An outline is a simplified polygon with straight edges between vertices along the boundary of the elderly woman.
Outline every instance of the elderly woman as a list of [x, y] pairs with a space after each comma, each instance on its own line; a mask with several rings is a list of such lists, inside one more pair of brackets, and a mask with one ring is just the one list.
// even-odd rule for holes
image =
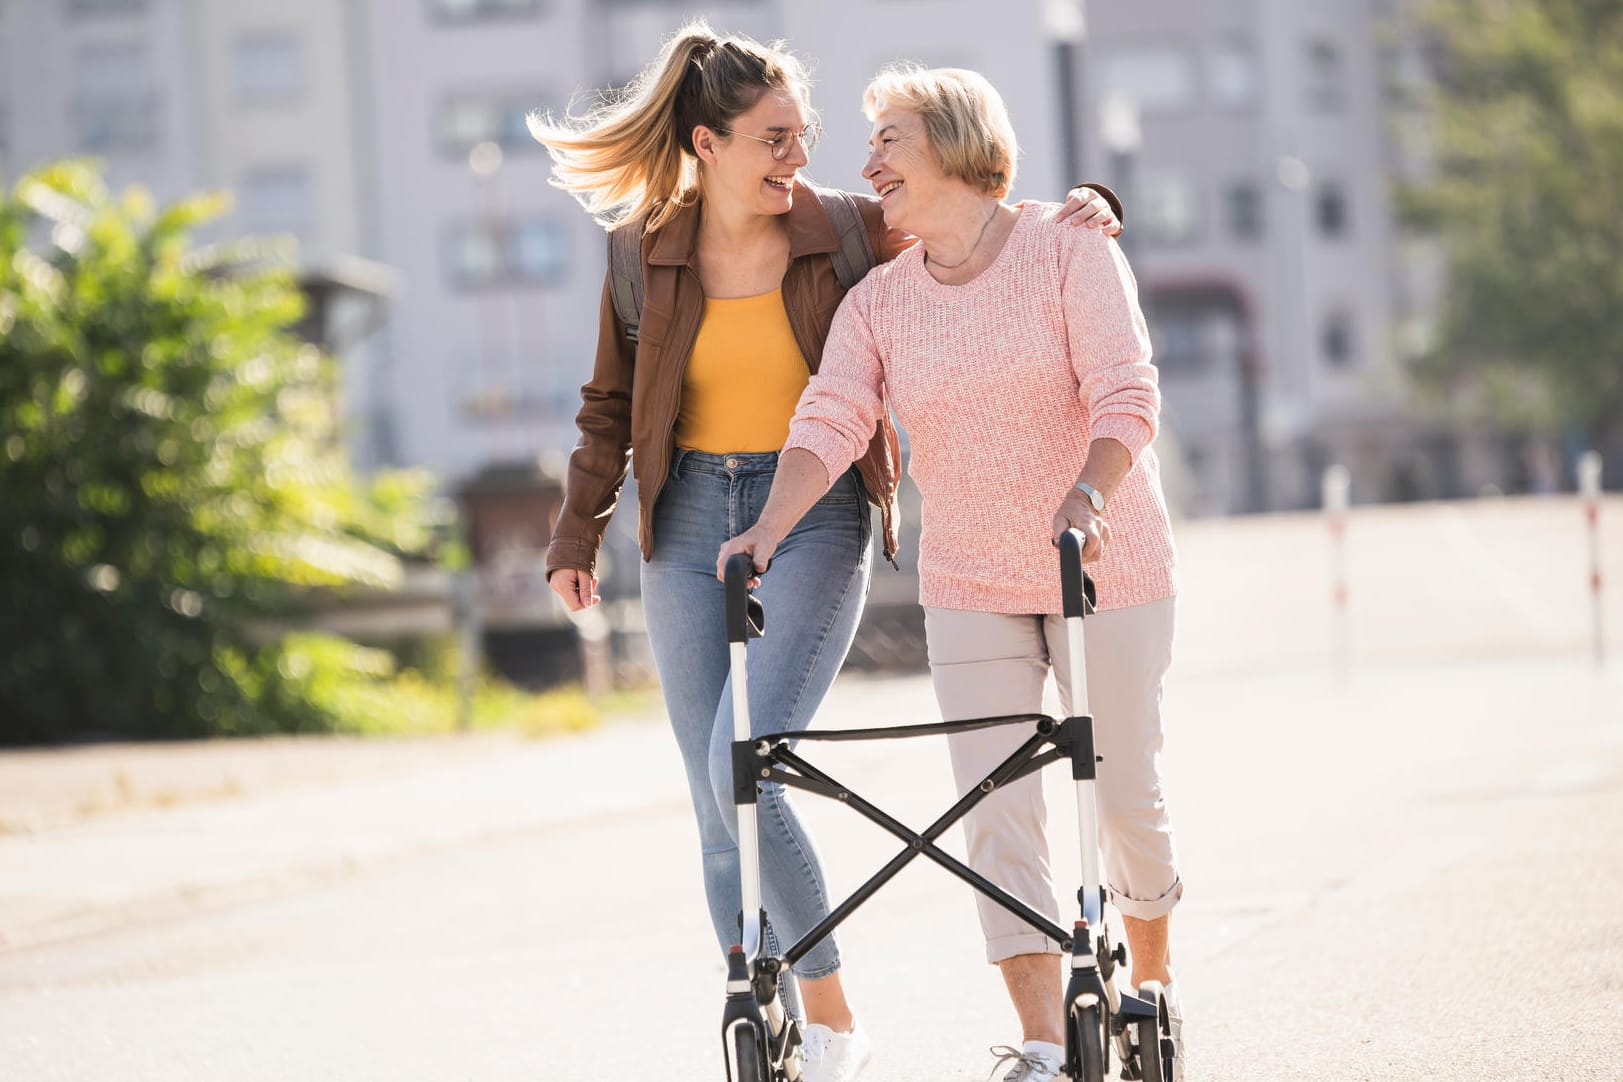
[[[1174, 550], [1154, 452], [1160, 394], [1134, 280], [1117, 244], [1096, 231], [1062, 228], [1051, 203], [1004, 204], [1015, 174], [1016, 142], [1000, 97], [984, 78], [969, 71], [901, 69], [882, 73], [867, 89], [864, 108], [873, 126], [864, 174], [879, 196], [887, 225], [917, 235], [920, 244], [873, 272], [849, 293], [836, 315], [821, 364], [799, 401], [767, 504], [756, 524], [721, 548], [717, 570], [732, 553], [748, 551], [763, 572], [782, 539], [863, 451], [890, 404], [911, 439], [910, 471], [923, 496], [919, 570], [934, 688], [946, 720], [1040, 711], [1044, 675], [1051, 666], [1068, 711], [1070, 684], [1053, 543], [1070, 526], [1083, 531], [1099, 602], [1086, 642], [1087, 680], [1104, 767], [1099, 778], [1101, 838], [1107, 884], [1126, 925], [1135, 984], [1159, 980], [1178, 1014], [1168, 955], [1168, 916], [1183, 892], [1158, 770], [1161, 682], [1170, 663], [1174, 621]], [[1061, 963], [1055, 944], [987, 900], [978, 898], [988, 960], [1000, 967], [1025, 1034], [1005, 1082], [1045, 1082], [1063, 1074]], [[986, 800], [965, 822], [970, 865], [1057, 920], [1044, 831], [1046, 818], [1040, 777], [1029, 776]], [[990, 729], [952, 737], [951, 756], [960, 791], [982, 778], [1026, 734]]]

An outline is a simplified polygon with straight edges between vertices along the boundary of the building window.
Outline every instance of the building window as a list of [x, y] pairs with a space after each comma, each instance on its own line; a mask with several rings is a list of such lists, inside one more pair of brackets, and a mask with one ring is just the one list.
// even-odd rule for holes
[[315, 223], [315, 203], [313, 182], [309, 170], [300, 165], [257, 169], [244, 176], [238, 191], [240, 223], [245, 232], [253, 234], [290, 234], [306, 236], [313, 231]]
[[305, 84], [304, 52], [302, 43], [297, 36], [290, 34], [265, 34], [237, 40], [233, 50], [233, 73], [237, 98], [250, 102], [283, 101], [299, 97], [303, 92]]
[[470, 96], [449, 99], [441, 105], [435, 120], [437, 140], [444, 153], [452, 157], [463, 157], [474, 145], [491, 141], [507, 151], [532, 151], [540, 148], [527, 127], [527, 115], [544, 100], [543, 94], [478, 97]]
[[146, 0], [67, 0], [66, 9], [71, 18], [89, 18], [137, 14], [146, 7]]
[[1346, 368], [1355, 360], [1355, 341], [1353, 320], [1351, 314], [1345, 311], [1336, 311], [1327, 316], [1321, 329], [1322, 351], [1326, 360], [1332, 367]]
[[469, 225], [454, 228], [449, 239], [447, 256], [450, 278], [455, 285], [464, 289], [487, 288], [504, 282], [505, 260], [502, 237], [494, 227]]
[[1170, 375], [1189, 376], [1201, 373], [1208, 367], [1209, 358], [1203, 343], [1202, 326], [1197, 313], [1186, 311], [1177, 311], [1158, 315], [1151, 326], [1151, 339], [1154, 345], [1155, 361], [1159, 370]]
[[468, 351], [455, 366], [458, 402], [464, 416], [471, 420], [486, 422], [503, 422], [522, 416], [546, 415], [550, 405], [538, 365], [532, 356], [519, 357], [507, 352], [485, 351]]
[[552, 285], [563, 279], [567, 266], [567, 239], [565, 231], [554, 221], [546, 219], [522, 219], [508, 222], [492, 221], [467, 222], [453, 227], [447, 237], [446, 254], [448, 276], [455, 287], [467, 290], [486, 289], [525, 285]]
[[1339, 184], [1332, 182], [1321, 185], [1316, 194], [1315, 201], [1316, 218], [1321, 234], [1328, 238], [1338, 238], [1347, 234], [1349, 227], [1349, 210], [1345, 193]]
[[1138, 199], [1138, 218], [1134, 228], [1142, 230], [1147, 239], [1160, 244], [1183, 244], [1194, 240], [1196, 228], [1195, 188], [1184, 175], [1167, 171], [1147, 171], [1133, 193]]
[[75, 110], [80, 150], [97, 153], [148, 149], [157, 142], [159, 103], [144, 49], [138, 46], [96, 46], [81, 50], [77, 69]]
[[531, 219], [519, 223], [513, 228], [511, 245], [512, 263], [518, 281], [537, 283], [552, 282], [561, 278], [565, 265], [565, 232], [554, 222]]
[[543, 5], [542, 0], [426, 0], [429, 13], [435, 21], [443, 23], [463, 23], [502, 19], [512, 19], [532, 17], [540, 12]]
[[1182, 110], [1192, 106], [1195, 96], [1195, 81], [1189, 57], [1182, 51], [1170, 48], [1141, 48], [1122, 50], [1104, 55], [1101, 64], [1105, 94], [1118, 93], [1131, 97], [1144, 112], [1162, 112]]
[[1229, 186], [1225, 196], [1229, 231], [1236, 239], [1255, 240], [1261, 236], [1263, 229], [1263, 213], [1261, 193], [1258, 185], [1252, 182], [1238, 182]]
[[1232, 43], [1213, 46], [1207, 51], [1205, 59], [1207, 84], [1212, 100], [1225, 107], [1243, 107], [1253, 105], [1257, 97], [1256, 65], [1252, 50], [1247, 46]]
[[1307, 95], [1310, 105], [1316, 109], [1326, 111], [1338, 110], [1342, 106], [1343, 84], [1342, 59], [1340, 48], [1334, 43], [1323, 38], [1309, 43], [1307, 47]]

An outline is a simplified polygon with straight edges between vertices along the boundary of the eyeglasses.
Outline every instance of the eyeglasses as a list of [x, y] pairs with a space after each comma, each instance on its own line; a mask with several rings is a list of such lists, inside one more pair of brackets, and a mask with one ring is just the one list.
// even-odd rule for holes
[[798, 139], [808, 155], [813, 151], [823, 133], [819, 124], [809, 123], [798, 132], [783, 132], [770, 139], [724, 129], [717, 129], [721, 134], [738, 136], [768, 145], [773, 160], [782, 161], [787, 158], [793, 141]]

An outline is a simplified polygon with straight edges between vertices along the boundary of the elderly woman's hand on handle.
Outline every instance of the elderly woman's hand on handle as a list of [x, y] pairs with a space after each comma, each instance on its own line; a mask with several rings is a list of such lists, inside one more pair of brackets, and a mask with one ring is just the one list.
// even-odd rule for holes
[[1084, 563], [1093, 563], [1103, 556], [1111, 537], [1110, 527], [1102, 512], [1102, 507], [1095, 507], [1091, 495], [1082, 489], [1084, 485], [1099, 494], [1103, 503], [1107, 501], [1132, 468], [1131, 454], [1121, 442], [1111, 438], [1101, 438], [1092, 442], [1076, 487], [1071, 488], [1062, 500], [1053, 520], [1053, 542], [1056, 546], [1067, 529], [1076, 528], [1083, 533], [1086, 542], [1081, 556]]
[[1106, 519], [1096, 511], [1081, 492], [1073, 489], [1062, 501], [1053, 522], [1053, 541], [1057, 545], [1061, 536], [1069, 529], [1075, 528], [1083, 534], [1085, 543], [1082, 552], [1082, 563], [1093, 563], [1102, 557], [1110, 540], [1110, 526]]
[[750, 577], [748, 584], [751, 589], [759, 585], [759, 574], [767, 569], [773, 554], [782, 538], [758, 523], [742, 533], [734, 537], [722, 545], [717, 558], [717, 578], [725, 582], [725, 565], [731, 556], [741, 553], [749, 555], [752, 559], [755, 573]]

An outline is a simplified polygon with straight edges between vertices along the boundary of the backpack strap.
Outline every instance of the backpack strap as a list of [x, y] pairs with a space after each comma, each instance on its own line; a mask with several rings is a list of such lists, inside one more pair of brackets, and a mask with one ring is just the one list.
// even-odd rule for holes
[[611, 297], [617, 315], [625, 328], [627, 339], [636, 345], [644, 297], [644, 284], [641, 251], [644, 218], [638, 218], [619, 225], [608, 233], [608, 256]]
[[837, 277], [843, 288], [850, 291], [877, 263], [858, 205], [854, 198], [843, 190], [819, 188], [814, 189], [821, 205], [833, 224], [840, 246], [829, 255]]

